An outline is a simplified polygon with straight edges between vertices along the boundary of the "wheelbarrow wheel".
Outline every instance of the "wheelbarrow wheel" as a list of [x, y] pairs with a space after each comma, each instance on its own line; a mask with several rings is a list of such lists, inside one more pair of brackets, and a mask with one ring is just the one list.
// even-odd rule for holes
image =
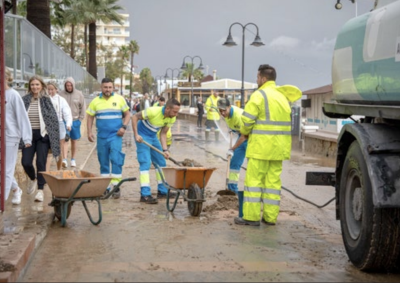
[[[188, 190], [188, 199], [202, 200], [203, 199], [202, 195], [202, 191], [196, 183], [192, 183]], [[191, 215], [194, 216], [199, 216], [202, 210], [202, 206], [203, 202], [192, 201], [188, 201], [188, 209]]]
[[[61, 220], [61, 203], [59, 203], [54, 205], [54, 210], [55, 216], [60, 222]], [[70, 215], [72, 206], [73, 203], [71, 202], [68, 204], [67, 213], [66, 219], [68, 219]]]

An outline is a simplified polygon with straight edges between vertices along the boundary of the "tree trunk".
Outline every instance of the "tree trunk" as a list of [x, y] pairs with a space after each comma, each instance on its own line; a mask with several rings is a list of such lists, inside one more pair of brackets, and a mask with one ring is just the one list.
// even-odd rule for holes
[[35, 26], [49, 38], [51, 39], [51, 32], [50, 13], [50, 9], [49, 0], [27, 0], [27, 20], [33, 24]]
[[75, 25], [71, 24], [71, 44], [70, 57], [73, 59], [75, 59], [74, 44], [75, 41], [74, 38]]
[[131, 63], [130, 78], [130, 96], [132, 92], [132, 88], [133, 74], [133, 62], [134, 54], [135, 53], [131, 52]]
[[96, 52], [96, 23], [90, 23], [89, 26], [89, 66], [88, 71], [96, 80], [97, 78], [97, 71]]
[[124, 76], [123, 72], [124, 68], [123, 58], [122, 60], [122, 64], [121, 77], [120, 92], [121, 95], [123, 95], [123, 86], [124, 88], [123, 83]]
[[85, 50], [84, 51], [86, 63], [86, 70], [90, 69], [89, 68], [89, 64], [88, 51], [88, 45], [87, 47], [88, 39], [88, 35], [87, 31], [88, 27], [85, 23], [84, 28], [84, 46]]
[[16, 15], [17, 13], [17, 0], [12, 0], [12, 14]]

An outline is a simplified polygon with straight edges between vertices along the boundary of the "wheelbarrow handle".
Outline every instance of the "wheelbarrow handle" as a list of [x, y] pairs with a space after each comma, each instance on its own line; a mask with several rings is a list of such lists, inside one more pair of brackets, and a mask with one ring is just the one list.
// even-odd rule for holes
[[124, 182], [131, 181], [135, 181], [138, 179], [135, 177], [131, 177], [123, 179], [118, 183], [118, 184], [114, 186], [112, 190], [105, 195], [106, 196], [101, 197], [101, 199], [108, 199], [118, 188], [119, 190], [119, 188]]
[[[142, 143], [143, 143], [148, 146], [152, 149], [161, 154], [164, 156], [164, 153], [157, 148], [153, 146], [147, 142], [143, 140], [142, 139]], [[172, 161], [174, 163], [179, 166], [181, 166], [178, 162], [171, 157], [167, 158]]]

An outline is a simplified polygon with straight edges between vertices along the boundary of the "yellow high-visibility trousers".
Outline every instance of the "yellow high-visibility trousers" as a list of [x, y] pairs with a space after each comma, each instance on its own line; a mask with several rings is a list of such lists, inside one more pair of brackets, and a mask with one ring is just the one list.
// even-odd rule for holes
[[251, 221], [260, 221], [261, 202], [263, 205], [263, 216], [264, 220], [270, 223], [276, 223], [280, 208], [281, 182], [280, 178], [282, 171], [282, 160], [262, 160], [249, 158], [247, 165], [247, 168], [245, 180], [243, 206], [243, 219]]

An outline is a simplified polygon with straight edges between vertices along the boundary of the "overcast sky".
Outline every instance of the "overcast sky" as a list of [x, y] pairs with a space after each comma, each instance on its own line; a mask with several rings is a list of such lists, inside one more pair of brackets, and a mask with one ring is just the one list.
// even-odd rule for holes
[[[122, 12], [130, 14], [130, 40], [136, 40], [140, 47], [140, 54], [135, 56], [134, 64], [138, 66], [139, 73], [145, 66], [151, 69], [153, 76], [164, 75], [167, 68], [180, 68], [185, 55], [200, 56], [205, 67], [204, 74], [211, 74], [216, 69], [218, 78], [228, 78], [241, 80], [242, 60], [242, 29], [239, 25], [232, 26], [232, 36], [238, 45], [230, 48], [221, 45], [225, 42], [231, 23], [238, 22], [244, 25], [251, 22], [259, 26], [259, 35], [266, 46], [256, 47], [249, 45], [254, 39], [256, 31], [255, 26], [248, 26], [245, 32], [245, 81], [256, 82], [257, 69], [260, 64], [269, 64], [275, 67], [278, 75], [277, 84], [292, 84], [304, 91], [331, 83], [331, 59], [337, 33], [342, 25], [357, 14], [361, 15], [369, 11], [373, 5], [373, 0], [357, 0], [357, 5], [347, 0], [342, 0], [343, 7], [340, 11], [333, 8], [337, 0], [159, 0], [120, 0], [119, 4], [126, 9]], [[195, 66], [199, 66], [199, 60], [195, 59]]]

